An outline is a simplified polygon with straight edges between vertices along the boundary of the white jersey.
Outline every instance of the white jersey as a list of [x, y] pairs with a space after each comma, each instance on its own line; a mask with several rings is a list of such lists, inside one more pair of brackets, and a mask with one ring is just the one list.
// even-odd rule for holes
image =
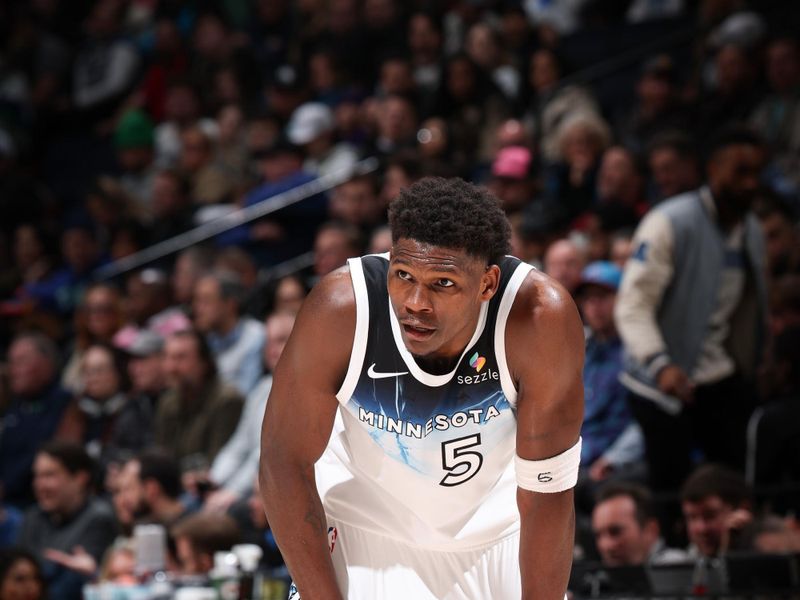
[[416, 547], [446, 551], [468, 550], [490, 545], [520, 529], [513, 461], [516, 445], [516, 391], [507, 366], [505, 351], [505, 327], [516, 293], [532, 267], [508, 256], [500, 262], [501, 278], [497, 294], [482, 306], [476, 331], [452, 372], [435, 376], [422, 370], [407, 350], [387, 292], [388, 255], [373, 255], [348, 261], [355, 293], [357, 310], [356, 328], [348, 371], [337, 396], [340, 405], [331, 439], [316, 468], [317, 485], [326, 512], [332, 521], [370, 531]]

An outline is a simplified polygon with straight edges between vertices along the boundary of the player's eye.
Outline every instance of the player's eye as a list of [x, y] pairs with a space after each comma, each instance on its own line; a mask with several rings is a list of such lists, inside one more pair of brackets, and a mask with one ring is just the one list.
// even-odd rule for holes
[[453, 281], [445, 278], [442, 278], [437, 281], [437, 285], [441, 287], [451, 287], [455, 285]]
[[411, 275], [407, 272], [402, 270], [398, 270], [396, 273], [398, 278], [402, 279], [403, 280], [409, 280], [411, 279]]

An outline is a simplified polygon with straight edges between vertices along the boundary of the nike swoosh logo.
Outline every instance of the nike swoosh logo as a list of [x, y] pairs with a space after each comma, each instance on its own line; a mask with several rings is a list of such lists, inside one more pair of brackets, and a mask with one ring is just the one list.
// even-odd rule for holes
[[402, 372], [375, 372], [375, 362], [368, 369], [367, 373], [370, 378], [377, 379], [388, 378], [400, 376], [408, 374], [408, 371]]

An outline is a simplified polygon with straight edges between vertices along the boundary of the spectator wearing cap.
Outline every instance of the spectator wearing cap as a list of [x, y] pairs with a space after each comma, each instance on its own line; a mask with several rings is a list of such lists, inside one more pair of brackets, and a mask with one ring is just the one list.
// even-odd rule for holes
[[165, 389], [165, 381], [163, 367], [163, 352], [164, 340], [160, 335], [146, 329], [139, 331], [133, 341], [122, 350], [128, 355], [127, 370], [130, 381], [130, 395], [134, 398], [140, 398], [143, 408], [149, 406], [151, 413], [154, 409], [158, 398]]
[[144, 111], [137, 109], [131, 109], [123, 114], [116, 126], [114, 133], [114, 143], [118, 162], [122, 170], [118, 180], [121, 189], [136, 202], [137, 213], [146, 218], [150, 216], [151, 201], [155, 172], [154, 133], [154, 124]]
[[319, 102], [309, 102], [298, 107], [293, 113], [287, 126], [286, 135], [291, 143], [303, 148], [306, 157], [302, 167], [308, 173], [320, 176], [338, 172], [351, 168], [355, 165], [358, 159], [358, 155], [354, 147], [346, 142], [335, 142], [335, 124], [333, 112], [328, 106]]
[[502, 207], [508, 215], [521, 211], [530, 203], [533, 198], [535, 190], [535, 182], [533, 172], [533, 158], [531, 150], [527, 147], [514, 145], [500, 148], [491, 168], [491, 177], [487, 187], [499, 198]]
[[613, 316], [617, 293], [623, 273], [617, 265], [604, 261], [590, 263], [583, 271], [576, 294], [587, 332], [584, 372], [585, 402], [584, 420], [581, 431], [582, 443], [581, 468], [591, 481], [598, 482], [606, 479], [612, 475], [619, 476], [640, 469], [644, 451], [642, 433], [628, 409], [625, 389], [619, 381], [619, 375], [622, 369], [622, 342], [617, 333]]
[[242, 396], [246, 396], [253, 388], [261, 377], [262, 367], [261, 354], [265, 339], [263, 327], [254, 319], [243, 315], [242, 311], [245, 294], [245, 289], [239, 277], [229, 271], [217, 271], [200, 278], [195, 286], [192, 306], [195, 326], [197, 330], [204, 334], [215, 358], [219, 375], [224, 381], [238, 389]]
[[754, 379], [761, 357], [766, 326], [766, 291], [763, 236], [756, 217], [749, 212], [757, 190], [764, 154], [759, 138], [747, 130], [733, 129], [722, 132], [714, 143], [707, 165], [707, 185], [659, 204], [643, 219], [634, 236], [632, 257], [627, 264], [615, 312], [616, 325], [627, 350], [622, 381], [629, 391], [632, 409], [644, 432], [651, 483], [655, 490], [674, 490], [691, 470], [698, 448], [706, 458], [741, 468], [744, 464], [746, 424], [754, 407]]
[[15, 337], [10, 346], [7, 357], [9, 377], [10, 399], [0, 418], [0, 483], [3, 489], [4, 501], [22, 508], [31, 501], [31, 469], [36, 452], [41, 445], [53, 436], [70, 399], [69, 394], [61, 388], [58, 381], [59, 353], [55, 343], [41, 333], [22, 333]]

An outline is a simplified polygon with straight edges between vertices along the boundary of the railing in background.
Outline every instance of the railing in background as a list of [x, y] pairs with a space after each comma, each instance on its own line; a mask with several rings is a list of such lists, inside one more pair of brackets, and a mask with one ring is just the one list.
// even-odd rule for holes
[[[95, 273], [95, 278], [99, 280], [110, 279], [148, 264], [161, 258], [178, 252], [236, 227], [247, 223], [315, 195], [329, 190], [356, 175], [365, 174], [375, 171], [378, 167], [378, 159], [371, 157], [361, 161], [349, 169], [345, 169], [323, 176], [274, 196], [265, 199], [251, 206], [240, 209], [149, 247], [99, 268]], [[298, 259], [308, 260], [304, 254], [282, 264], [284, 269]]]

